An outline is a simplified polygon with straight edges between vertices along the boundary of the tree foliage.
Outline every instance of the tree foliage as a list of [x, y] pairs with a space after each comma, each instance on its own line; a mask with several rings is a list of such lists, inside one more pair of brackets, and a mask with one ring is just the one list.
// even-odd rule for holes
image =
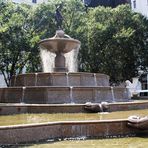
[[122, 5], [114, 9], [101, 7], [89, 11], [87, 24], [88, 26], [88, 34], [87, 38], [88, 42], [88, 51], [87, 58], [83, 67], [81, 68], [85, 71], [96, 72], [102, 72], [107, 74], [111, 76], [111, 82], [120, 82], [133, 77], [137, 75], [138, 69], [140, 67], [144, 69], [148, 67], [147, 59], [148, 45], [148, 25], [146, 25], [148, 22], [143, 16], [137, 13], [131, 12], [129, 5]]
[[61, 12], [64, 19], [62, 26], [66, 34], [81, 41], [81, 47], [79, 55], [79, 70], [81, 71], [105, 73], [111, 76], [111, 82], [120, 82], [133, 77], [137, 75], [138, 68], [145, 70], [148, 66], [148, 20], [141, 15], [137, 13], [132, 12], [130, 7], [127, 5], [122, 5], [113, 9], [109, 7], [99, 7], [90, 9], [86, 12], [81, 0], [49, 0], [48, 4], [43, 3], [34, 7], [24, 5], [8, 3], [2, 3], [0, 6], [0, 70], [3, 74], [8, 85], [13, 74], [21, 73], [25, 65], [27, 72], [41, 71], [41, 67], [38, 44], [41, 39], [52, 37], [56, 32], [55, 12], [57, 5], [62, 3], [63, 5]]
[[29, 39], [26, 32], [24, 23], [27, 16], [28, 7], [24, 5], [24, 6], [15, 5], [11, 3], [5, 4], [7, 3], [1, 3], [0, 8], [0, 54], [0, 70], [4, 76], [7, 86], [9, 86], [10, 80], [12, 76], [13, 75], [17, 73], [21, 73], [25, 64], [27, 61], [27, 56], [28, 56], [25, 52], [29, 50]]

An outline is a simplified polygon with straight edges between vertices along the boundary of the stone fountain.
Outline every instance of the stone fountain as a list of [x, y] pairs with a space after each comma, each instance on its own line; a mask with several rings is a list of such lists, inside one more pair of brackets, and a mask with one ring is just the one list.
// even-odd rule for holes
[[77, 50], [78, 47], [80, 47], [80, 41], [73, 39], [67, 35], [61, 30], [57, 30], [55, 36], [51, 38], [45, 39], [39, 42], [39, 44], [42, 50], [47, 50], [51, 52], [56, 54], [55, 61], [55, 67], [53, 73], [37, 73], [23, 74], [17, 75], [12, 77], [11, 83], [11, 87], [5, 88], [0, 89], [0, 94], [1, 92], [0, 98], [1, 102], [6, 103], [20, 103], [47, 104], [52, 103], [56, 104], [71, 103], [77, 103], [77, 104], [89, 102], [96, 103], [100, 103], [105, 101], [108, 102], [124, 102], [129, 100], [128, 95], [128, 90], [124, 87], [113, 87], [109, 86], [109, 76], [104, 74], [96, 73], [87, 73], [77, 72], [73, 73], [69, 72], [65, 65], [65, 59], [64, 54], [69, 52], [72, 50]]
[[65, 66], [65, 59], [64, 54], [69, 52], [72, 50], [76, 50], [80, 45], [79, 41], [71, 38], [67, 35], [61, 30], [58, 30], [55, 36], [51, 38], [42, 40], [39, 44], [43, 50], [47, 50], [56, 54], [55, 61], [55, 69], [54, 67], [55, 72], [51, 73], [38, 73], [22, 74], [14, 76], [11, 81], [11, 87], [7, 88], [0, 88], [0, 98], [1, 102], [6, 103], [31, 103], [35, 104], [58, 103], [56, 104], [65, 103], [87, 103], [85, 102], [99, 103], [103, 101], [111, 102], [118, 101], [125, 101], [129, 100], [126, 88], [114, 88], [109, 86], [109, 76], [104, 74], [90, 73], [80, 73], [82, 72], [72, 73], [68, 72], [68, 70]]
[[[14, 76], [11, 81], [11, 86], [7, 88], [0, 88], [0, 114], [3, 115], [13, 114], [30, 113], [76, 113], [80, 112], [85, 113], [92, 112], [109, 111], [107, 112], [116, 111], [138, 109], [148, 109], [148, 102], [129, 102], [130, 99], [128, 93], [127, 88], [123, 87], [111, 87], [109, 84], [109, 76], [105, 74], [95, 73], [88, 73], [76, 72], [74, 73], [68, 72], [68, 69], [65, 65], [65, 59], [64, 54], [76, 49], [81, 43], [77, 40], [73, 39], [67, 35], [61, 30], [58, 30], [55, 36], [51, 38], [43, 40], [39, 43], [40, 47], [44, 50], [47, 50], [51, 52], [56, 54], [55, 61], [55, 67], [53, 73], [36, 73], [22, 74]], [[93, 121], [69, 121], [53, 122], [37, 124], [9, 126], [0, 126], [0, 144], [10, 144], [43, 140], [50, 138], [62, 138], [83, 136], [90, 137], [103, 137], [115, 135], [132, 135], [136, 134], [140, 132], [137, 128], [135, 131], [127, 125], [128, 120], [122, 119], [120, 120], [107, 120], [103, 121], [97, 120]], [[130, 126], [132, 126], [132, 120], [131, 122]]]

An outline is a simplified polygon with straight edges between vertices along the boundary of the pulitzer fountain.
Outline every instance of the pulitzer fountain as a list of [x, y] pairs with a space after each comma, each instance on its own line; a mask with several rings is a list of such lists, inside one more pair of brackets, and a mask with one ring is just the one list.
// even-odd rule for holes
[[[144, 101], [132, 102], [128, 94], [126, 87], [113, 87], [109, 85], [109, 76], [105, 74], [97, 73], [70, 72], [65, 63], [66, 63], [65, 54], [73, 50], [77, 50], [80, 46], [81, 42], [65, 34], [61, 28], [56, 31], [55, 36], [38, 42], [41, 49], [55, 54], [54, 68], [54, 72], [21, 74], [14, 76], [11, 81], [11, 86], [7, 88], [0, 88], [0, 114], [4, 116], [8, 115], [17, 114], [45, 113], [49, 114], [62, 113], [71, 113], [71, 116], [80, 113], [86, 113], [88, 114], [100, 112], [109, 112], [133, 110], [148, 109], [148, 101]], [[130, 116], [129, 118], [123, 119], [122, 118], [101, 120], [97, 119], [93, 120], [59, 121], [35, 123], [29, 124], [9, 125], [0, 126], [0, 145], [9, 144], [24, 143], [50, 139], [59, 139], [80, 137], [84, 136], [88, 138], [102, 138], [113, 136], [135, 136], [139, 134], [144, 134], [148, 133], [148, 117], [144, 117]], [[61, 18], [59, 11], [59, 7], [57, 11], [59, 17]]]

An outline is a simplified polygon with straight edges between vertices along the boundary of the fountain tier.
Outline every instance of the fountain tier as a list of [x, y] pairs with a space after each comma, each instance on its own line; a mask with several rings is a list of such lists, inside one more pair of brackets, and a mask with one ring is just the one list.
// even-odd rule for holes
[[80, 43], [78, 40], [73, 39], [69, 38], [71, 39], [65, 38], [48, 38], [50, 39], [45, 39], [43, 40], [39, 43], [41, 47], [42, 47], [48, 50], [53, 53], [58, 53], [60, 52], [64, 54], [69, 52], [73, 49], [76, 49], [77, 47]]
[[11, 87], [7, 88], [1, 88], [0, 91], [0, 98], [1, 102], [6, 103], [10, 103], [8, 102], [15, 103], [28, 103], [51, 104], [55, 103], [59, 104], [68, 103], [77, 103], [79, 104], [89, 102], [95, 103], [99, 103], [103, 101], [111, 102], [115, 102], [115, 101], [119, 102], [124, 101], [122, 102], [128, 101], [128, 93], [126, 88], [122, 87], [114, 87], [114, 88], [109, 86], [109, 76], [104, 74], [90, 73], [84, 73], [80, 72], [76, 73], [63, 73], [60, 72], [56, 73], [36, 73], [24, 74], [13, 76], [11, 83]]
[[128, 101], [128, 96], [126, 88], [115, 88], [113, 89], [114, 93], [114, 101], [113, 99], [111, 87], [88, 87], [82, 86], [84, 87], [78, 86], [72, 87], [60, 86], [62, 87], [55, 86], [49, 87], [43, 86], [40, 86], [36, 87], [18, 87], [4, 88], [0, 88], [0, 102], [3, 103], [19, 103], [46, 104], [51, 104], [55, 103], [59, 104], [68, 103], [77, 103], [79, 104], [89, 102], [95, 103], [99, 103], [103, 101], [111, 102], [116, 101], [118, 102], [125, 101], [123, 102]]
[[12, 77], [11, 83], [11, 87], [26, 86], [109, 86], [109, 76], [104, 74], [102, 74], [96, 73], [98, 74], [90, 73], [84, 73], [80, 72], [74, 73], [63, 73], [59, 72], [57, 73], [37, 73], [23, 74], [17, 75]]
[[[97, 120], [89, 121], [67, 121], [55, 122], [51, 122], [36, 124], [21, 125], [15, 126], [1, 126], [0, 129], [0, 143], [5, 144], [24, 143], [29, 142], [42, 140], [42, 141], [46, 139], [58, 139], [82, 137], [91, 138], [97, 137], [95, 138], [101, 137], [106, 138], [113, 137], [134, 136], [141, 133], [141, 131], [132, 129], [127, 126], [128, 120], [124, 119], [119, 119], [121, 120], [105, 120], [101, 121]], [[142, 131], [147, 134], [148, 130]]]
[[[69, 70], [65, 67], [65, 58], [64, 54], [69, 52], [74, 49], [77, 49], [80, 45], [80, 41], [70, 38], [69, 36], [64, 33], [65, 32], [61, 30], [57, 30], [56, 33], [56, 35], [52, 38], [45, 39], [39, 42], [41, 49], [45, 49], [51, 52], [56, 54], [55, 61], [55, 66], [54, 71], [57, 72], [64, 72]], [[67, 38], [64, 37], [69, 37]]]

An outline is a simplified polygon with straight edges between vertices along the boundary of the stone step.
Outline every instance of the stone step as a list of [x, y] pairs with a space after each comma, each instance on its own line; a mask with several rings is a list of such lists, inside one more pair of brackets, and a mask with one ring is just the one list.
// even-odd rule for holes
[[128, 96], [128, 92], [126, 88], [122, 87], [104, 87], [98, 86], [94, 87], [78, 86], [73, 87], [55, 86], [35, 86], [33, 87], [29, 86], [27, 87], [14, 87], [4, 88], [0, 88], [0, 102], [3, 103], [30, 103], [37, 104], [35, 103], [44, 104], [50, 104], [73, 103], [77, 103], [79, 104], [89, 102], [96, 103], [105, 102], [103, 101], [110, 102], [116, 102], [129, 101]]
[[56, 73], [35, 73], [23, 74], [17, 75], [12, 77], [11, 83], [11, 87], [20, 86], [109, 86], [109, 76], [104, 74], [96, 73], [80, 73], [82, 72], [74, 73], [63, 73], [60, 72]]

